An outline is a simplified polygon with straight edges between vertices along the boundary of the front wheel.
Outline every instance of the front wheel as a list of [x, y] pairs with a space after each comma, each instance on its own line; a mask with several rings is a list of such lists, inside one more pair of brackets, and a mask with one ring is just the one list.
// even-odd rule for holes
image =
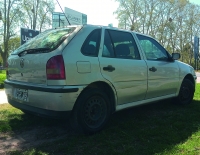
[[186, 79], [184, 79], [182, 83], [179, 91], [179, 95], [175, 98], [175, 103], [181, 104], [182, 105], [186, 105], [190, 103], [191, 103], [192, 100], [194, 95], [194, 85], [190, 80]]
[[86, 133], [94, 133], [100, 131], [105, 125], [108, 119], [110, 114], [109, 105], [109, 100], [106, 94], [102, 91], [98, 89], [87, 89], [89, 90], [85, 90], [78, 99], [75, 105], [72, 116], [71, 120], [71, 124], [74, 128], [74, 125], [72, 124], [76, 124], [76, 126], [75, 128], [80, 130], [80, 128]]

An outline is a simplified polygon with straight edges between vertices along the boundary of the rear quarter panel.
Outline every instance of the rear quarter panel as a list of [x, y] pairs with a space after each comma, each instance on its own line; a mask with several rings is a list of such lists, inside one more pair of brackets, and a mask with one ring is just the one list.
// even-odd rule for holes
[[66, 84], [69, 85], [87, 85], [93, 82], [105, 80], [102, 77], [100, 70], [98, 57], [86, 56], [81, 53], [81, 48], [85, 40], [90, 33], [94, 30], [98, 28], [99, 27], [92, 27], [88, 26], [82, 28], [64, 49], [62, 54], [64, 59], [66, 75]]

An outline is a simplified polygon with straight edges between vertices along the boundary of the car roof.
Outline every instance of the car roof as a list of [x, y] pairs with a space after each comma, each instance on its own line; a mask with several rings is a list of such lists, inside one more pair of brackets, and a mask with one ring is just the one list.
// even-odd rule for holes
[[95, 28], [101, 28], [113, 30], [116, 30], [129, 32], [141, 35], [150, 37], [153, 38], [151, 36], [141, 33], [134, 31], [129, 30], [120, 28], [107, 26], [99, 25], [85, 24], [81, 25], [68, 25], [64, 27], [52, 28], [55, 29], [60, 29], [70, 27], [90, 27], [94, 29]]
[[138, 32], [125, 29], [114, 27], [99, 25], [85, 24], [82, 26], [87, 27], [91, 27], [95, 28], [93, 27], [100, 28], [104, 28], [108, 29], [115, 30], [125, 31], [137, 34], [150, 37], [153, 38], [151, 36]]

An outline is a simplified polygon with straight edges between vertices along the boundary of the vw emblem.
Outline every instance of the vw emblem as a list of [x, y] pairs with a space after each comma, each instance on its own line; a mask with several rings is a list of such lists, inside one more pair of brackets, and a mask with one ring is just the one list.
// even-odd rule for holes
[[23, 57], [20, 61], [20, 65], [22, 69], [24, 66], [24, 60]]

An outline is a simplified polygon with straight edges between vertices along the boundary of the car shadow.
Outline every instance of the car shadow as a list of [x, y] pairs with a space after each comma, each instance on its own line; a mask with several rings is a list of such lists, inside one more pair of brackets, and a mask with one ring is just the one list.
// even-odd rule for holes
[[128, 141], [133, 143], [135, 148], [130, 151], [134, 154], [148, 154], [163, 153], [167, 150], [173, 150], [176, 145], [183, 143], [188, 140], [189, 137], [200, 129], [200, 120], [199, 122], [200, 114], [200, 102], [193, 99], [193, 103], [189, 105], [184, 105], [186, 106], [180, 105], [172, 104], [170, 100], [165, 100], [155, 103], [141, 106], [130, 109], [125, 110], [114, 114], [110, 121], [108, 128], [118, 128], [118, 130], [121, 130], [121, 133], [127, 135], [126, 138], [127, 138], [126, 142], [128, 145]]
[[[117, 154], [154, 154], [156, 153], [161, 154], [167, 151], [173, 150], [175, 146], [188, 140], [191, 135], [199, 130], [200, 126], [199, 117], [200, 119], [200, 102], [194, 100], [192, 104], [185, 106], [176, 105], [170, 103], [170, 100], [167, 100], [159, 102], [140, 106], [118, 112], [112, 115], [105, 128], [99, 133], [91, 135], [83, 135], [74, 133], [69, 126], [69, 121], [65, 120], [57, 120], [39, 117], [26, 114], [22, 115], [20, 120], [18, 119], [13, 119], [9, 122], [11, 127], [17, 124], [22, 127], [18, 127], [19, 130], [13, 131], [13, 139], [18, 142], [18, 146], [12, 150], [21, 150], [34, 149], [36, 153], [41, 151], [50, 154], [54, 152], [53, 154], [64, 154], [67, 152], [70, 154], [115, 154], [117, 151]], [[14, 143], [10, 142], [11, 146]]]

